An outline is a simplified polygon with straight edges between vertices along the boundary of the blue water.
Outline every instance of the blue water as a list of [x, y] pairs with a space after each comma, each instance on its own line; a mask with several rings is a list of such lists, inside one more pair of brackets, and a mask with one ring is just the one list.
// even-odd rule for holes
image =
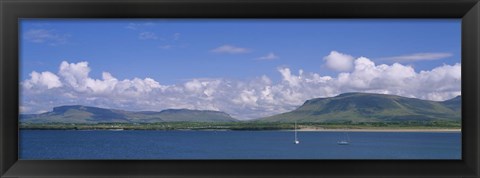
[[21, 130], [20, 135], [20, 159], [461, 159], [461, 133], [383, 132], [352, 132], [348, 133], [351, 145], [338, 145], [337, 141], [345, 137], [343, 132], [299, 132], [298, 136], [301, 143], [297, 145], [293, 144], [294, 134], [290, 131], [76, 131], [54, 130]]

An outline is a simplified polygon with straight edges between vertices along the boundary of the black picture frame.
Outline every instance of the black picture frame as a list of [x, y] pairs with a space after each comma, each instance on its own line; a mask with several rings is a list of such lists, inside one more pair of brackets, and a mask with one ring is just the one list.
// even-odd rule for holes
[[[0, 177], [176, 177], [476, 177], [480, 176], [479, 142], [479, 134], [480, 68], [480, 4], [478, 0], [297, 0], [155, 0], [36, 0], [0, 0], [1, 37], [0, 62]], [[310, 160], [167, 160], [163, 161], [143, 160], [86, 160], [82, 161], [58, 160], [45, 161], [35, 160], [18, 160], [18, 139], [19, 89], [19, 59], [18, 18], [288, 18], [301, 18], [462, 18], [462, 160], [324, 160], [320, 161]]]

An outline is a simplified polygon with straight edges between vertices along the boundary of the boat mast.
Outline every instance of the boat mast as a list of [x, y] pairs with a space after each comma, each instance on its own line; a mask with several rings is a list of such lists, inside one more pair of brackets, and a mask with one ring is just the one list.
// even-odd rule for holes
[[299, 144], [300, 143], [297, 138], [297, 124], [295, 120], [295, 129], [294, 127], [295, 137], [294, 144]]
[[295, 120], [295, 141], [297, 141], [297, 124]]

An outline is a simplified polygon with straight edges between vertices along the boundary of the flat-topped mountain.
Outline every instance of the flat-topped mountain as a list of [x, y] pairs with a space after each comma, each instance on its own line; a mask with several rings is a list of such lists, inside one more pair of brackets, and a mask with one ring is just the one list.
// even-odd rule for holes
[[364, 122], [419, 121], [459, 121], [461, 117], [461, 96], [441, 102], [417, 99], [393, 95], [362, 93], [345, 93], [334, 97], [323, 98], [319, 98], [308, 100], [302, 105], [296, 109], [292, 111], [272, 116], [258, 119], [259, 121], [274, 122]]
[[154, 111], [140, 111], [138, 112], [121, 110], [109, 109], [78, 105], [73, 105], [71, 106], [62, 106], [53, 108], [53, 111], [39, 114], [31, 114], [21, 115], [20, 118], [21, 122], [38, 123], [111, 123], [116, 122], [125, 123], [148, 122], [146, 123], [163, 122], [179, 122], [183, 121], [194, 122], [232, 122], [237, 121], [228, 114], [223, 112], [206, 110], [173, 109], [162, 110], [158, 112]]

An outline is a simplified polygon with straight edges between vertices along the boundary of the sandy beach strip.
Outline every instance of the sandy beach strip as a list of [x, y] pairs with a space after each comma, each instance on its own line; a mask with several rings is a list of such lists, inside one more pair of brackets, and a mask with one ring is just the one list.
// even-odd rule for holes
[[[461, 132], [461, 129], [380, 129], [382, 128], [376, 129], [332, 129], [312, 128], [300, 128], [302, 129], [297, 129], [297, 131], [302, 132]], [[291, 131], [295, 131], [293, 130], [288, 130]]]

